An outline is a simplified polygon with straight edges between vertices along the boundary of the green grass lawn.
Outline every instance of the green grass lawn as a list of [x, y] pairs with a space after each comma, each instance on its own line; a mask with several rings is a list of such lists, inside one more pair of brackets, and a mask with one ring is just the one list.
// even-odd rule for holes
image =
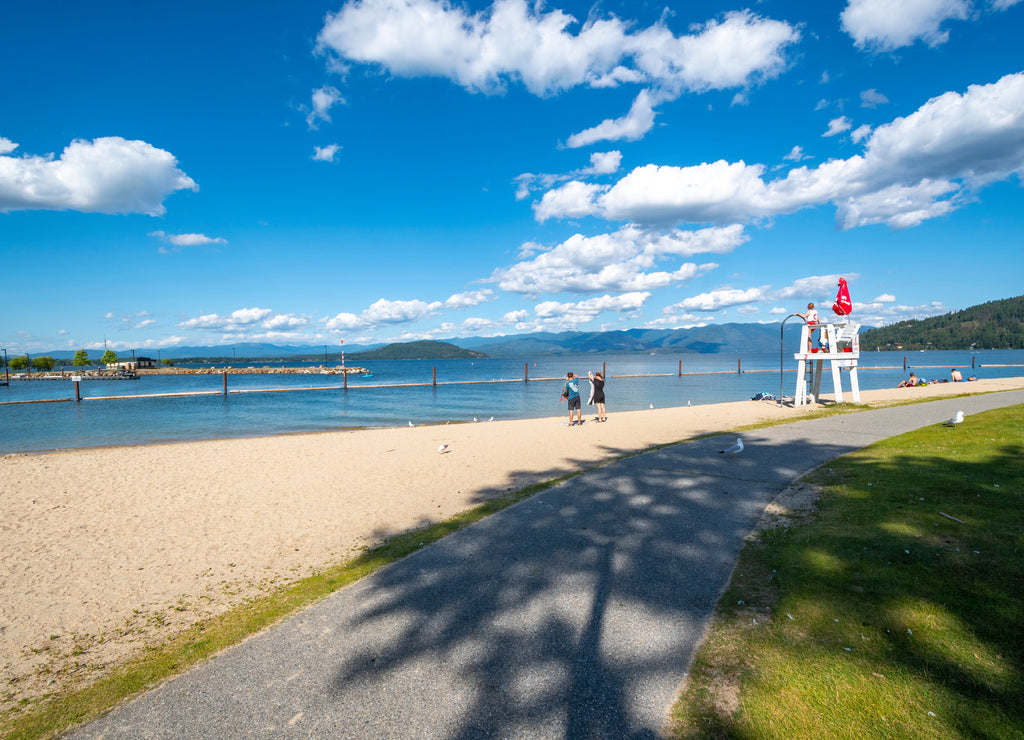
[[823, 489], [817, 512], [793, 527], [765, 531], [745, 547], [673, 716], [677, 738], [1024, 738], [1024, 407], [1013, 407], [968, 417], [959, 428], [935, 426], [884, 441], [828, 464], [807, 479]]

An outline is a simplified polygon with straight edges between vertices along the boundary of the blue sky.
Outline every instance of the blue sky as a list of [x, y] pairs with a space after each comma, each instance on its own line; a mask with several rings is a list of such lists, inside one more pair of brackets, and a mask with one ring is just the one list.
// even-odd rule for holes
[[777, 321], [813, 301], [831, 307], [839, 276], [849, 280], [856, 319], [875, 325], [938, 314], [1021, 293], [1024, 259], [1024, 2], [1014, 0], [849, 0], [845, 2], [668, 3], [385, 0], [269, 3], [8, 1], [0, 14], [0, 264], [5, 291], [0, 340], [9, 354], [79, 348], [149, 349], [258, 342], [329, 345], [519, 333]]

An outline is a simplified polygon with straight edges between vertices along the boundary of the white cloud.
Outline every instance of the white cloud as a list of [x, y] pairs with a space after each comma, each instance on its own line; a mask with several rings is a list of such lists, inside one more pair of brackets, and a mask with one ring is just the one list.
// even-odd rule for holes
[[321, 147], [322, 146], [314, 146], [314, 153], [312, 156], [313, 161], [319, 161], [334, 162], [337, 152], [341, 150], [341, 146], [335, 143]]
[[246, 332], [260, 328], [269, 328], [279, 321], [279, 317], [274, 317], [271, 309], [251, 308], [237, 310], [226, 316], [215, 314], [206, 314], [177, 323], [178, 328], [196, 331], [233, 332]]
[[494, 291], [487, 289], [482, 290], [470, 291], [451, 295], [444, 303], [444, 307], [451, 309], [463, 309], [480, 305], [484, 303], [495, 299]]
[[0, 158], [0, 212], [16, 210], [67, 210], [104, 213], [139, 213], [156, 216], [166, 213], [163, 201], [177, 190], [198, 190], [196, 183], [177, 167], [177, 160], [169, 153], [142, 141], [131, 141], [118, 137], [104, 137], [91, 141], [75, 140], [65, 148], [58, 159], [49, 156], [6, 156], [17, 146], [5, 138], [0, 150], [6, 150]]
[[895, 2], [888, 0], [851, 0], [841, 14], [841, 27], [852, 38], [858, 47], [889, 51], [912, 44], [919, 39], [933, 47], [948, 41], [948, 32], [941, 28], [943, 23], [950, 20], [965, 20], [971, 12], [971, 4], [966, 0], [902, 0]]
[[572, 181], [554, 190], [548, 191], [534, 207], [535, 217], [542, 222], [550, 217], [573, 218], [589, 215], [595, 212], [595, 198], [604, 189], [599, 185]]
[[18, 148], [18, 144], [4, 137], [0, 137], [0, 155], [4, 155], [8, 154]]
[[992, 0], [991, 4], [994, 10], [999, 11], [1003, 11], [1017, 4], [1023, 0]]
[[838, 118], [830, 120], [827, 132], [821, 135], [824, 137], [831, 137], [849, 130], [852, 126], [850, 119], [846, 115]]
[[364, 310], [361, 314], [341, 313], [332, 318], [323, 320], [328, 330], [369, 330], [389, 325], [408, 323], [436, 314], [444, 305], [440, 302], [425, 302], [420, 300], [398, 301], [379, 299]]
[[720, 160], [689, 167], [677, 167], [648, 165], [636, 168], [598, 198], [594, 198], [590, 212], [615, 220], [627, 220], [643, 223], [669, 223], [681, 220], [691, 223], [736, 223], [734, 215], [737, 211], [759, 217], [769, 210], [765, 199], [766, 187], [761, 178], [765, 169], [760, 165], [747, 165], [742, 161], [732, 164]]
[[783, 158], [786, 160], [797, 162], [812, 158], [811, 156], [805, 154], [801, 146], [797, 145]]
[[227, 244], [227, 240], [219, 237], [210, 237], [203, 234], [196, 233], [168, 234], [160, 229], [149, 233], [149, 235], [177, 248], [175, 249], [167, 249], [163, 247], [159, 248], [161, 253], [169, 253], [178, 251], [183, 247], [202, 246], [212, 244]]
[[710, 20], [695, 33], [676, 37], [662, 23], [630, 33], [631, 24], [612, 16], [603, 19], [592, 14], [574, 35], [567, 29], [577, 25], [576, 19], [561, 10], [543, 11], [542, 6], [519, 0], [496, 0], [489, 9], [470, 14], [465, 8], [434, 0], [359, 0], [347, 2], [338, 13], [328, 15], [318, 38], [318, 48], [354, 62], [380, 65], [399, 77], [439, 76], [473, 91], [501, 92], [510, 81], [520, 82], [534, 95], [550, 95], [581, 85], [606, 87], [624, 82], [655, 83], [661, 87], [699, 91], [748, 85], [759, 79], [776, 76], [785, 68], [784, 49], [799, 39], [799, 31], [788, 23], [762, 18], [747, 11], [727, 13], [722, 20]]
[[880, 222], [901, 229], [944, 214], [969, 201], [972, 192], [991, 183], [1024, 175], [1024, 73], [1015, 73], [988, 85], [972, 85], [963, 94], [948, 92], [930, 100], [911, 114], [875, 128], [873, 132], [857, 129], [864, 142], [864, 153], [845, 159], [832, 159], [814, 168], [798, 166], [779, 179], [765, 180], [764, 165], [721, 161], [685, 167], [647, 165], [635, 168], [611, 186], [600, 186], [573, 181], [545, 194], [535, 209], [536, 219], [591, 216], [619, 221], [652, 224], [704, 223], [731, 224], [763, 219], [830, 202], [837, 206], [837, 222], [844, 228]]
[[674, 313], [680, 310], [685, 311], [714, 311], [732, 306], [748, 304], [762, 300], [766, 297], [764, 288], [751, 288], [746, 290], [732, 289], [723, 289], [699, 294], [668, 307], [664, 311], [668, 313]]
[[887, 294], [882, 294], [875, 298], [873, 302], [876, 303], [892, 303], [896, 301], [895, 295]]
[[585, 172], [588, 174], [612, 174], [618, 171], [621, 165], [622, 155], [620, 151], [611, 151], [607, 152], [598, 152], [592, 153], [590, 157], [591, 167]]
[[334, 105], [345, 102], [339, 90], [332, 86], [325, 86], [312, 91], [311, 109], [307, 115], [306, 121], [310, 129], [317, 129], [320, 122], [331, 122], [330, 110]]
[[878, 93], [876, 89], [872, 88], [861, 92], [861, 107], [868, 108], [874, 108], [878, 106], [890, 102], [884, 94]]
[[851, 131], [851, 140], [855, 143], [859, 143], [870, 135], [872, 128], [869, 124], [865, 124]]
[[572, 329], [595, 319], [604, 312], [632, 312], [640, 310], [650, 296], [650, 292], [631, 292], [615, 296], [606, 295], [577, 302], [567, 302], [547, 301], [537, 304], [533, 310], [540, 323], [535, 327], [560, 328]]
[[645, 84], [659, 90], [660, 99], [645, 90], [637, 98], [627, 116], [609, 120], [569, 138], [569, 147], [584, 146], [599, 140], [638, 139], [654, 124], [653, 104], [689, 91], [695, 92], [752, 86], [781, 74], [786, 67], [785, 50], [800, 39], [799, 29], [784, 22], [764, 18], [747, 11], [730, 12], [691, 29], [692, 33], [675, 36], [663, 22], [633, 31], [633, 25], [614, 16], [598, 17], [596, 11], [580, 26], [574, 17], [558, 9], [545, 12], [542, 4], [517, 0], [497, 0], [487, 9], [472, 13], [465, 8], [437, 0], [350, 0], [336, 13], [328, 15], [318, 38], [317, 51], [331, 53], [338, 59], [382, 67], [398, 77], [443, 77], [470, 91], [501, 93], [511, 84], [520, 83], [535, 96], [551, 96], [579, 86], [605, 88], [628, 84]]
[[659, 261], [681, 259], [698, 254], [727, 253], [748, 240], [742, 228], [736, 225], [726, 228], [712, 228], [695, 231], [674, 230], [667, 232], [648, 231], [635, 226], [628, 226], [614, 233], [591, 236], [577, 234], [551, 249], [509, 267], [495, 270], [490, 279], [504, 291], [534, 295], [567, 291], [582, 293], [609, 291], [638, 292], [664, 287], [686, 281], [718, 266], [713, 263], [701, 265], [683, 262], [666, 269], [659, 269]]
[[567, 147], [574, 148], [588, 146], [599, 141], [613, 141], [618, 140], [635, 141], [641, 139], [654, 125], [655, 112], [653, 108], [655, 101], [650, 92], [644, 89], [638, 95], [626, 116], [616, 119], [607, 119], [596, 126], [573, 135], [567, 140]]

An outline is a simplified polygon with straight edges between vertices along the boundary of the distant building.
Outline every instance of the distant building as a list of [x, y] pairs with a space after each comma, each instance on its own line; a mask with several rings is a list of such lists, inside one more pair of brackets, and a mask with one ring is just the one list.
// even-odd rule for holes
[[140, 357], [130, 360], [123, 360], [113, 363], [109, 363], [105, 366], [109, 370], [113, 370], [134, 371], [140, 369], [150, 369], [155, 368], [156, 363], [153, 359], [145, 357]]

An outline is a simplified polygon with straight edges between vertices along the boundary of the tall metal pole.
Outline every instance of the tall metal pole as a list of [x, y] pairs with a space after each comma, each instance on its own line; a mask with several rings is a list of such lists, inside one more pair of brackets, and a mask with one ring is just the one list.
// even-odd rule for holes
[[7, 351], [5, 347], [3, 350], [4, 357], [5, 379], [9, 384], [9, 370], [7, 356]]

